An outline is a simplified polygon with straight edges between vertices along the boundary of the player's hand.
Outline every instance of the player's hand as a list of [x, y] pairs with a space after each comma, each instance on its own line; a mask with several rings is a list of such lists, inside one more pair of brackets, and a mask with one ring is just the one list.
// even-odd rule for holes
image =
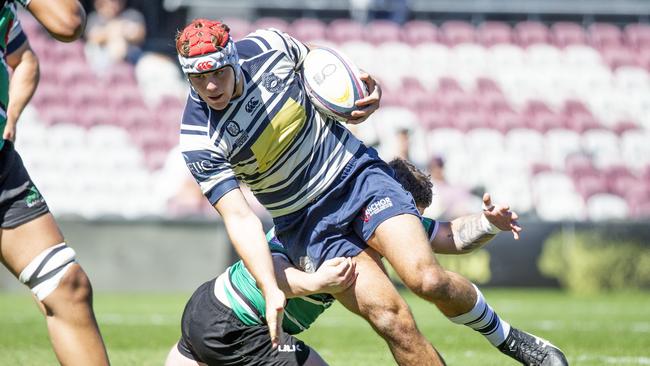
[[331, 294], [340, 292], [348, 288], [355, 282], [357, 275], [355, 262], [350, 258], [337, 257], [324, 262], [314, 274], [319, 277], [319, 284], [320, 292], [329, 293]]
[[268, 290], [264, 293], [266, 305], [266, 311], [265, 315], [273, 347], [274, 348], [278, 346], [279, 342], [279, 336], [282, 331], [282, 323], [284, 312], [284, 308], [286, 300], [284, 293], [278, 288], [277, 287]]
[[8, 140], [12, 142], [15, 142], [16, 136], [16, 127], [15, 123], [7, 123], [5, 126], [3, 134], [3, 138], [4, 140]]
[[491, 201], [490, 193], [484, 193], [483, 200], [484, 207], [483, 212], [489, 222], [498, 228], [503, 231], [512, 231], [515, 240], [521, 238], [519, 234], [522, 230], [517, 221], [518, 217], [517, 212], [510, 211], [510, 207], [507, 205], [493, 205]]
[[369, 93], [368, 96], [355, 102], [355, 104], [358, 109], [352, 112], [352, 119], [346, 121], [347, 123], [356, 124], [363, 122], [375, 111], [379, 108], [382, 93], [379, 85], [368, 73], [362, 72], [360, 76], [361, 80], [365, 83]]

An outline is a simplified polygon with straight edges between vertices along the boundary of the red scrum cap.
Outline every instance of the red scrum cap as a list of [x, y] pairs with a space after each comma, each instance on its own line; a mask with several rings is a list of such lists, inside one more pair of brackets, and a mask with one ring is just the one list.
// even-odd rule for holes
[[231, 66], [235, 72], [236, 79], [239, 78], [240, 70], [239, 59], [235, 45], [229, 34], [229, 27], [221, 22], [201, 18], [194, 20], [179, 33], [176, 38], [176, 48], [179, 60], [184, 73], [188, 74], [208, 72], [226, 66]]

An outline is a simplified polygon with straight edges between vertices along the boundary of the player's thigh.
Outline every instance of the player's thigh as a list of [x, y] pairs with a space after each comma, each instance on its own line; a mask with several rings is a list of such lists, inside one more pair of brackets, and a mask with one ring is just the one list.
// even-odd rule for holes
[[53, 217], [50, 213], [46, 213], [30, 221], [23, 223], [16, 227], [7, 229], [0, 230], [0, 259], [7, 268], [16, 276], [38, 255], [46, 249], [58, 244], [62, 243], [64, 239]]
[[365, 318], [373, 323], [386, 312], [394, 313], [397, 311], [407, 309], [407, 305], [391, 281], [386, 272], [380, 257], [375, 251], [369, 248], [360, 253], [355, 259], [358, 276], [354, 284], [343, 292], [334, 295], [347, 309]]
[[403, 281], [410, 287], [419, 283], [423, 274], [436, 277], [444, 277], [445, 273], [443, 268], [439, 265], [431, 249], [419, 218], [413, 215], [405, 214], [389, 218], [379, 225], [367, 242], [369, 246], [376, 250], [388, 260]]
[[167, 366], [207, 366], [207, 364], [196, 361], [187, 357], [180, 353], [177, 347], [176, 343], [171, 349], [167, 357], [164, 365]]

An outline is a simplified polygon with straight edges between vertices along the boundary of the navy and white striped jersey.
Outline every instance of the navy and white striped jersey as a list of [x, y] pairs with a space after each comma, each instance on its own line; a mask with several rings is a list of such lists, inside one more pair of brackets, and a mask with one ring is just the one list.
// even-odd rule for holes
[[180, 146], [187, 165], [206, 196], [213, 205], [227, 192], [238, 187], [240, 181], [249, 186], [256, 197], [274, 217], [282, 216], [299, 210], [326, 190], [361, 146], [361, 142], [339, 123], [318, 113], [307, 97], [300, 73], [302, 62], [308, 51], [305, 45], [280, 31], [270, 29], [256, 31], [236, 43], [244, 80], [243, 94], [234, 100], [222, 111], [213, 110], [192, 90], [189, 95], [181, 124]]

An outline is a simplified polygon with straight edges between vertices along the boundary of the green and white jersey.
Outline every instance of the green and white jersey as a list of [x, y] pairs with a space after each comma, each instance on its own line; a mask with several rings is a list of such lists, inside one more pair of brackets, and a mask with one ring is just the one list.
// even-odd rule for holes
[[[256, 281], [244, 265], [243, 261], [240, 260], [225, 270], [222, 281], [217, 280], [216, 286], [223, 286], [223, 291], [226, 295], [233, 311], [242, 322], [247, 325], [260, 325], [265, 323], [264, 317], [265, 311], [265, 301], [261, 291], [256, 285]], [[315, 294], [312, 295], [287, 299], [283, 324], [283, 330], [289, 334], [296, 334], [308, 329], [311, 325], [334, 301], [334, 297], [328, 294]], [[274, 228], [267, 233], [267, 239], [272, 255], [282, 256], [289, 261], [285, 248], [275, 235]], [[422, 222], [430, 241], [435, 237], [438, 227], [438, 221], [423, 217]]]
[[[253, 277], [244, 265], [241, 260], [226, 269], [224, 279], [221, 284], [233, 310], [237, 317], [246, 325], [257, 325], [264, 324], [265, 300]], [[316, 294], [312, 295], [287, 299], [283, 321], [283, 330], [290, 334], [297, 334], [308, 328], [333, 302], [334, 298], [328, 294]], [[285, 249], [274, 235], [274, 231], [272, 230], [266, 235], [273, 256], [279, 255], [284, 257], [288, 260]], [[217, 286], [221, 285], [217, 281]]]
[[[9, 68], [6, 61], [6, 57], [20, 47], [27, 39], [21, 27], [17, 17], [17, 10], [14, 1], [4, 1], [0, 13], [0, 57], [2, 64], [2, 70], [0, 70], [0, 135], [4, 131], [7, 115], [6, 113], [9, 100]], [[0, 150], [5, 141], [0, 137]]]

